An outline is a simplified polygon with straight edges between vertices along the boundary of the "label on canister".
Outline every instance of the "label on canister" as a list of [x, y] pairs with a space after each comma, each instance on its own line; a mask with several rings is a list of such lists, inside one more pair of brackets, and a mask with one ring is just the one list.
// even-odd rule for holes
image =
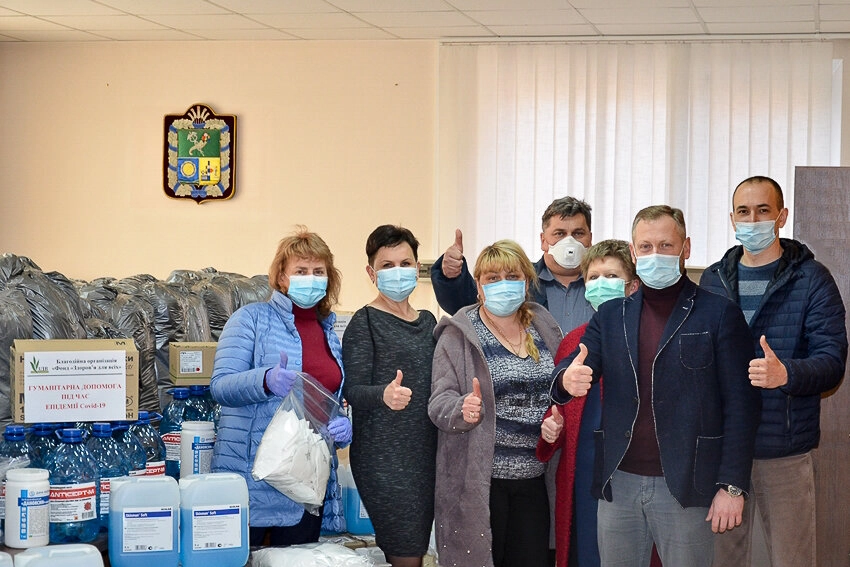
[[242, 512], [240, 504], [232, 505], [192, 507], [192, 544], [194, 550], [220, 549], [241, 547], [242, 543], [241, 538], [242, 532], [241, 528]]
[[47, 471], [43, 469], [19, 469], [8, 471], [7, 484], [6, 519], [4, 539], [6, 546], [14, 548], [23, 548], [43, 546], [49, 544], [49, 504], [50, 488]]
[[124, 508], [122, 521], [123, 553], [136, 553], [156, 551], [170, 551], [174, 549], [173, 521], [174, 509], [170, 506], [142, 508]]

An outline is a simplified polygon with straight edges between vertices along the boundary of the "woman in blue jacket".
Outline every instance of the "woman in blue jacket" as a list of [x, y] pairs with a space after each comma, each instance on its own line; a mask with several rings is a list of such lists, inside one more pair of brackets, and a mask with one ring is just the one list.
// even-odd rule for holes
[[[226, 324], [219, 339], [211, 384], [212, 395], [223, 406], [211, 470], [240, 473], [247, 481], [250, 499], [250, 545], [291, 545], [318, 541], [323, 515], [314, 516], [265, 482], [252, 480], [251, 471], [259, 442], [281, 401], [290, 391], [298, 370], [312, 375], [330, 391], [340, 396], [343, 380], [341, 345], [333, 329], [335, 317], [331, 309], [338, 299], [341, 283], [341, 273], [333, 266], [333, 256], [325, 242], [316, 234], [300, 227], [295, 234], [281, 240], [269, 271], [269, 282], [274, 290], [268, 302], [249, 304], [235, 311]], [[338, 446], [346, 446], [351, 440], [351, 424], [347, 418], [340, 416], [331, 420], [327, 429]], [[336, 481], [332, 470], [331, 480]]]

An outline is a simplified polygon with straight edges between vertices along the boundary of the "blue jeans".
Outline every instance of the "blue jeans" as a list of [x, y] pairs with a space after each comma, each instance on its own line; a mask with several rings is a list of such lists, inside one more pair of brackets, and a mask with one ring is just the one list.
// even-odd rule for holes
[[711, 567], [713, 557], [714, 537], [710, 523], [705, 521], [708, 511], [707, 507], [682, 507], [669, 492], [664, 477], [648, 477], [626, 473], [618, 470], [613, 474], [611, 482], [613, 501], [600, 500], [598, 507], [598, 542], [602, 567], [644, 567], [650, 564], [653, 541], [664, 565], [675, 567]]

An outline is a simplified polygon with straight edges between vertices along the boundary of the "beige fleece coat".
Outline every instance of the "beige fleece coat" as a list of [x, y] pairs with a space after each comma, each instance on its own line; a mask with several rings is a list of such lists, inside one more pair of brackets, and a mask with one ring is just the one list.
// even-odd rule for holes
[[[476, 334], [466, 312], [480, 307], [473, 305], [459, 310], [451, 319], [444, 317], [434, 331], [437, 341], [432, 370], [432, 391], [428, 409], [430, 418], [438, 428], [437, 460], [435, 502], [435, 531], [440, 567], [492, 567], [489, 497], [495, 439], [495, 405], [492, 379]], [[530, 303], [534, 316], [532, 324], [554, 356], [561, 339], [561, 332], [556, 321], [546, 309], [535, 303]], [[479, 379], [482, 395], [482, 419], [475, 425], [464, 422], [461, 412], [464, 397], [472, 391], [472, 380], [475, 376]]]

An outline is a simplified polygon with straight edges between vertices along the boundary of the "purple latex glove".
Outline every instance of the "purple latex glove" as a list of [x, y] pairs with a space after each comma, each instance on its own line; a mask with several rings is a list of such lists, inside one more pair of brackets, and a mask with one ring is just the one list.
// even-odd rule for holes
[[351, 422], [347, 417], [338, 416], [331, 420], [328, 425], [328, 432], [333, 438], [335, 443], [341, 446], [347, 445], [351, 442], [352, 436], [352, 427]]
[[280, 351], [280, 363], [265, 373], [264, 385], [271, 393], [284, 398], [290, 391], [298, 374], [294, 371], [286, 369], [288, 357], [285, 351]]

